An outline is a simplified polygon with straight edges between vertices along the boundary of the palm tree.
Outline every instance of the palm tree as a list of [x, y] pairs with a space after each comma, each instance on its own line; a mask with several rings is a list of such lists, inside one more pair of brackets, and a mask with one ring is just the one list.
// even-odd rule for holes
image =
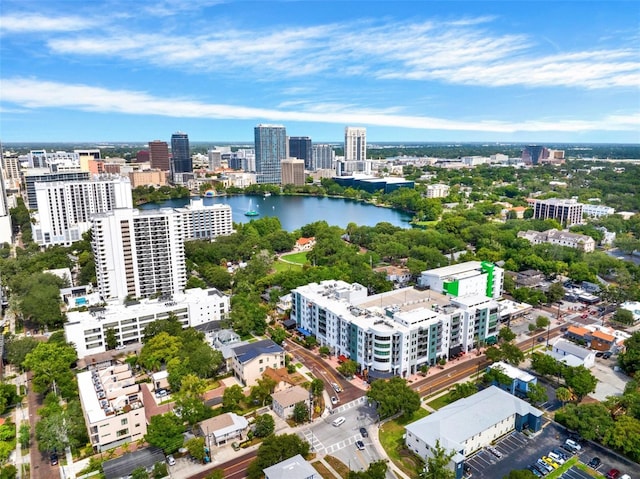
[[560, 387], [556, 389], [556, 398], [561, 401], [563, 406], [564, 406], [566, 402], [572, 400], [573, 396], [572, 392], [567, 388], [563, 387]]

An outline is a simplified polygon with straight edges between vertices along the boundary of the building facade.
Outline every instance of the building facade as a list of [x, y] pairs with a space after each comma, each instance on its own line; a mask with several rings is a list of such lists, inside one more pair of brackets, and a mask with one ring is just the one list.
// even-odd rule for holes
[[149, 154], [151, 167], [163, 171], [170, 171], [170, 159], [169, 150], [167, 142], [158, 140], [153, 141], [149, 142]]
[[427, 185], [425, 194], [427, 198], [443, 198], [449, 196], [450, 186], [443, 184], [431, 184]]
[[148, 170], [134, 171], [128, 173], [128, 176], [131, 182], [131, 188], [134, 189], [139, 186], [152, 186], [159, 187], [167, 184], [167, 176], [165, 171], [158, 169], [152, 169]]
[[147, 431], [143, 398], [140, 385], [135, 383], [135, 377], [127, 364], [111, 366], [104, 369], [82, 372], [77, 375], [79, 394], [90, 443], [96, 452], [104, 451], [126, 443], [130, 443], [143, 439]]
[[171, 169], [172, 173], [191, 173], [193, 169], [188, 135], [183, 132], [177, 132], [171, 135]]
[[236, 346], [232, 348], [232, 355], [231, 366], [234, 372], [234, 376], [245, 386], [252, 386], [256, 384], [257, 379], [260, 379], [267, 367], [277, 369], [285, 366], [284, 358], [285, 354], [283, 348], [271, 340], [267, 339], [252, 343]]
[[564, 199], [552, 198], [545, 200], [533, 200], [533, 206], [534, 212], [533, 219], [554, 219], [558, 221], [565, 227], [582, 223], [583, 205], [572, 199]]
[[494, 264], [489, 262], [470, 261], [464, 263], [443, 267], [422, 272], [418, 280], [418, 286], [453, 296], [484, 295], [496, 299], [501, 297], [504, 283], [504, 270]]
[[582, 213], [587, 216], [594, 218], [598, 218], [614, 214], [616, 209], [604, 205], [594, 204], [583, 204], [583, 208]]
[[171, 314], [175, 316], [184, 328], [199, 326], [214, 321], [220, 321], [229, 314], [229, 297], [214, 288], [204, 290], [196, 288], [174, 296], [169, 300], [165, 298], [149, 299], [130, 302], [109, 301], [106, 307], [91, 308], [87, 311], [71, 311], [67, 313], [67, 321], [64, 326], [66, 341], [74, 344], [80, 358], [89, 355], [106, 351], [106, 334], [109, 329], [114, 331], [119, 345], [126, 345], [141, 342], [146, 326], [160, 319], [167, 319]]
[[6, 188], [4, 165], [4, 157], [1, 144], [0, 147], [0, 246], [4, 243], [12, 244], [13, 231]]
[[304, 168], [308, 170], [315, 170], [313, 156], [313, 147], [311, 137], [288, 137], [289, 157], [296, 158], [304, 161]]
[[257, 176], [257, 183], [262, 184], [281, 184], [281, 161], [289, 157], [288, 152], [285, 127], [281, 125], [260, 124], [254, 128], [255, 152], [255, 165]]
[[474, 348], [479, 341], [490, 342], [495, 340], [498, 329], [498, 306], [495, 300], [482, 295], [459, 298], [449, 297], [434, 291], [420, 291], [413, 288], [404, 288], [368, 297], [367, 288], [361, 285], [331, 280], [299, 287], [292, 291], [291, 318], [295, 320], [299, 331], [306, 335], [314, 335], [320, 344], [329, 347], [336, 356], [352, 359], [361, 365], [362, 373], [370, 377], [406, 376], [417, 373], [422, 365], [435, 365], [440, 359], [455, 357]]
[[546, 243], [569, 247], [575, 249], [585, 252], [593, 252], [595, 249], [595, 241], [591, 236], [562, 231], [555, 229], [551, 229], [546, 231], [540, 232], [533, 230], [521, 231], [516, 235], [520, 238], [524, 238], [533, 244], [541, 244]]
[[128, 178], [120, 177], [102, 177], [104, 178], [90, 181], [44, 182], [35, 184], [35, 191], [38, 210], [32, 217], [37, 221], [33, 226], [33, 239], [40, 246], [46, 247], [54, 245], [61, 245], [68, 246], [72, 243], [81, 239], [83, 234], [91, 228], [91, 215], [110, 211], [117, 208], [132, 208], [132, 198], [131, 185]]
[[366, 128], [362, 127], [353, 127], [345, 126], [344, 157], [345, 161], [350, 161], [363, 162], [367, 160], [366, 137]]
[[301, 402], [305, 404], [309, 410], [311, 407], [311, 400], [309, 391], [299, 386], [293, 386], [272, 394], [272, 409], [277, 415], [283, 419], [287, 419], [293, 416], [295, 405]]
[[39, 171], [27, 172], [24, 179], [28, 206], [30, 210], [37, 210], [38, 208], [35, 185], [36, 183], [51, 182], [70, 182], [89, 181], [91, 173], [77, 169], [75, 170], [56, 173], [52, 173], [47, 171]]
[[292, 184], [296, 186], [305, 186], [305, 165], [304, 161], [300, 159], [289, 158], [281, 161], [281, 174], [282, 178], [281, 183], [283, 185]]
[[320, 169], [335, 170], [335, 152], [332, 146], [327, 144], [315, 144], [312, 146], [313, 170], [322, 170]]

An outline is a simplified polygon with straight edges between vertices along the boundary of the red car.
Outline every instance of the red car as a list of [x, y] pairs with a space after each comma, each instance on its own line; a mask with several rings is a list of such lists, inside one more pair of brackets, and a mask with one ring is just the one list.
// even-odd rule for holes
[[614, 468], [607, 473], [606, 478], [609, 479], [618, 479], [618, 478], [620, 475], [620, 471]]

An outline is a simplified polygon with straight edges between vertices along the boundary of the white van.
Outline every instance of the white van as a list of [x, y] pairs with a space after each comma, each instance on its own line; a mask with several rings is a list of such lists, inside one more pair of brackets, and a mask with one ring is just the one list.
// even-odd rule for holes
[[332, 424], [334, 427], [338, 427], [342, 425], [346, 420], [344, 417], [338, 417], [340, 418], [336, 418], [332, 423]]
[[565, 441], [565, 445], [575, 452], [579, 451], [581, 450], [581, 446], [576, 442], [570, 439], [568, 439]]

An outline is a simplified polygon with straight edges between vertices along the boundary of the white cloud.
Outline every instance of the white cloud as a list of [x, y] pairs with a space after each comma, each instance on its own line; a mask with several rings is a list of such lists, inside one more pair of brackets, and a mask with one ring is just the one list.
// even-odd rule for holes
[[223, 119], [239, 119], [286, 122], [291, 121], [342, 124], [359, 124], [416, 129], [510, 133], [519, 131], [538, 132], [634, 131], [640, 129], [640, 114], [628, 115], [619, 114], [592, 120], [551, 119], [509, 122], [495, 120], [459, 121], [423, 116], [400, 115], [396, 110], [365, 110], [349, 105], [308, 105], [298, 109], [266, 109], [224, 104], [212, 104], [184, 98], [171, 99], [156, 97], [144, 92], [125, 90], [109, 90], [104, 88], [77, 84], [68, 84], [32, 79], [15, 78], [0, 80], [3, 102], [18, 107], [31, 109], [48, 108], [61, 108], [84, 111], [138, 115], [153, 115], [180, 118]]
[[92, 19], [72, 16], [54, 17], [36, 14], [25, 14], [23, 15], [12, 14], [0, 16], [0, 33], [26, 33], [37, 32], [41, 33], [50, 32], [67, 32], [83, 30], [95, 26], [97, 22]]
[[[633, 44], [626, 48], [561, 52], [558, 45], [551, 54], [537, 50], [548, 46], [549, 39], [534, 40], [523, 33], [495, 32], [488, 28], [491, 16], [437, 22], [433, 21], [375, 24], [373, 20], [299, 27], [274, 26], [250, 31], [234, 25], [211, 33], [182, 35], [176, 32], [157, 34], [132, 33], [131, 29], [120, 30], [116, 27], [107, 27], [103, 34], [91, 36], [66, 35], [50, 39], [48, 44], [53, 53], [63, 54], [109, 56], [171, 68], [193, 68], [205, 71], [215, 71], [220, 75], [240, 69], [264, 80], [315, 75], [397, 79], [495, 87], [517, 85], [532, 87], [557, 86], [589, 88], [636, 87], [640, 82], [640, 65], [637, 50]], [[224, 71], [219, 71], [219, 65], [225, 65]]]

